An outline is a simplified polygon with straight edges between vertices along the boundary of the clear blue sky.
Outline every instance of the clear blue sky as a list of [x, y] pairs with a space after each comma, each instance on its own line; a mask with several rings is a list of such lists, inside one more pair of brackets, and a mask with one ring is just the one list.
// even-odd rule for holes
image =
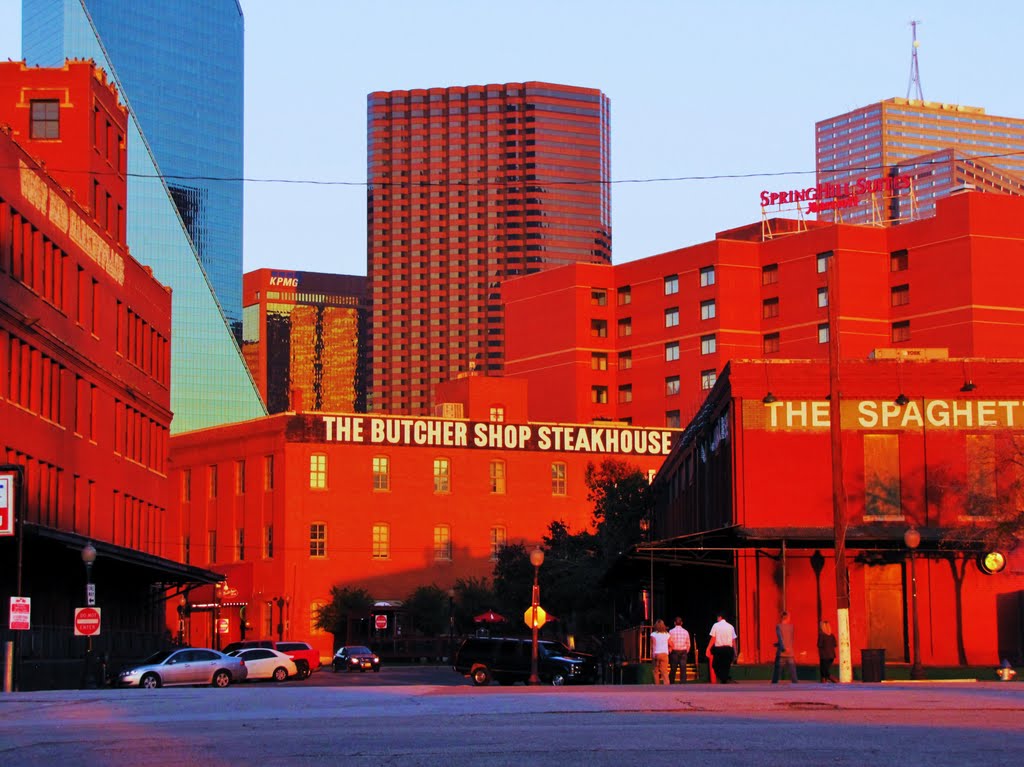
[[[613, 180], [802, 171], [809, 174], [789, 179], [706, 180], [614, 185], [613, 190], [613, 252], [617, 263], [712, 239], [717, 231], [760, 220], [758, 193], [763, 188], [793, 188], [813, 179], [815, 121], [889, 97], [906, 95], [911, 55], [910, 19], [921, 19], [919, 58], [925, 99], [984, 107], [990, 113], [1024, 118], [1019, 47], [1024, 27], [1024, 4], [1012, 1], [916, 0], [710, 2], [621, 0], [445, 0], [291, 0], [241, 0], [246, 19], [246, 173], [247, 177], [366, 182], [366, 96], [370, 91], [541, 80], [598, 88], [610, 97], [612, 108], [612, 174]], [[365, 188], [248, 183], [245, 190], [245, 269], [264, 267], [365, 274]], [[20, 0], [0, 0], [0, 56], [20, 58]]]

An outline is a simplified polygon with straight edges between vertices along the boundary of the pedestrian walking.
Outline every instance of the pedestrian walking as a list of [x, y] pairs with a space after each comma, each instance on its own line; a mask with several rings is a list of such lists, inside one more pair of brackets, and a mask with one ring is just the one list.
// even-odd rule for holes
[[653, 663], [653, 672], [654, 684], [669, 684], [669, 633], [663, 620], [659, 619], [655, 623], [651, 635], [651, 647]]
[[717, 621], [713, 626], [710, 632], [710, 639], [707, 649], [707, 653], [711, 659], [714, 676], [719, 684], [736, 683], [731, 677], [730, 669], [735, 658], [738, 638], [735, 628], [725, 620], [724, 613], [720, 610], [717, 614]]
[[687, 679], [687, 660], [691, 644], [689, 632], [683, 626], [682, 617], [676, 617], [673, 628], [669, 632], [669, 684], [676, 683], [676, 673], [680, 673], [679, 683], [685, 683]]
[[821, 683], [829, 682], [834, 684], [836, 680], [831, 676], [831, 667], [835, 660], [837, 647], [837, 640], [831, 629], [830, 623], [826, 620], [820, 623], [818, 639], [819, 670]]
[[795, 657], [795, 628], [792, 623], [788, 611], [782, 611], [780, 621], [776, 627], [776, 655], [771, 682], [776, 685], [781, 677], [783, 663], [787, 667], [791, 682], [795, 685], [798, 681]]

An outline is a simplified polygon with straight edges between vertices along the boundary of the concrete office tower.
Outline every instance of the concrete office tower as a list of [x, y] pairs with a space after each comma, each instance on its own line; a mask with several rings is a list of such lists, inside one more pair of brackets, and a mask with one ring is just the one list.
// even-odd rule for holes
[[849, 223], [873, 223], [886, 225], [935, 215], [935, 201], [955, 191], [967, 189], [1019, 195], [1024, 187], [1024, 119], [987, 115], [982, 108], [893, 97], [816, 123], [816, 168], [819, 191], [824, 185], [835, 185], [834, 190], [845, 190], [859, 179], [881, 179], [899, 176], [911, 178], [911, 185], [896, 189], [884, 189], [875, 194], [853, 194], [854, 189], [819, 194], [819, 202], [844, 201], [851, 203], [818, 212], [819, 219]]
[[66, 58], [90, 58], [109, 73], [130, 110], [128, 133], [129, 181], [128, 243], [134, 256], [153, 269], [157, 279], [173, 288], [172, 373], [172, 431], [177, 432], [257, 417], [266, 413], [237, 345], [241, 330], [241, 249], [243, 121], [243, 16], [236, 0], [184, 0], [172, 4], [153, 0], [23, 0], [23, 51], [29, 65], [62, 66]]
[[505, 279], [572, 263], [611, 263], [609, 124], [609, 100], [597, 90], [536, 82], [371, 93], [368, 98], [368, 267], [373, 307], [371, 412], [430, 414], [434, 386], [459, 375], [502, 375], [504, 365], [504, 323], [500, 290]]

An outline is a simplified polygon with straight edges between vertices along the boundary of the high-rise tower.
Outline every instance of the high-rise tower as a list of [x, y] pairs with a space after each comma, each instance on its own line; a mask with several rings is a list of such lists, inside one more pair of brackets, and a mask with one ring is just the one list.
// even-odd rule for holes
[[93, 59], [115, 81], [130, 112], [128, 131], [128, 244], [135, 258], [152, 268], [157, 279], [173, 288], [172, 373], [173, 431], [177, 432], [257, 417], [266, 412], [240, 352], [242, 262], [241, 258], [243, 118], [243, 16], [237, 0], [184, 0], [174, 3], [150, 0], [23, 0], [23, 53], [28, 63], [60, 67], [67, 58]]
[[571, 263], [611, 263], [609, 120], [609, 99], [597, 90], [536, 82], [371, 93], [368, 98], [368, 266], [373, 306], [371, 411], [420, 414], [429, 413], [433, 386], [462, 374], [501, 375], [503, 368], [504, 332], [500, 285], [508, 278]]

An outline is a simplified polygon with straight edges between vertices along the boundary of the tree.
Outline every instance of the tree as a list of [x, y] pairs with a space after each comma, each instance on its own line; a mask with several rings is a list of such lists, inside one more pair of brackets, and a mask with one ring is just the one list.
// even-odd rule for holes
[[368, 592], [363, 589], [353, 589], [336, 585], [330, 588], [330, 601], [319, 609], [316, 616], [316, 627], [334, 634], [336, 638], [344, 636], [344, 643], [349, 643], [351, 621], [369, 617], [375, 602]]
[[474, 617], [489, 609], [503, 609], [499, 603], [494, 590], [486, 578], [469, 578], [467, 579], [457, 579], [453, 587], [455, 592], [454, 607], [455, 630], [458, 634], [461, 627], [471, 626]]
[[413, 627], [418, 633], [430, 636], [437, 636], [446, 632], [448, 617], [448, 595], [434, 584], [427, 586], [420, 586], [406, 599], [405, 608], [412, 622]]

